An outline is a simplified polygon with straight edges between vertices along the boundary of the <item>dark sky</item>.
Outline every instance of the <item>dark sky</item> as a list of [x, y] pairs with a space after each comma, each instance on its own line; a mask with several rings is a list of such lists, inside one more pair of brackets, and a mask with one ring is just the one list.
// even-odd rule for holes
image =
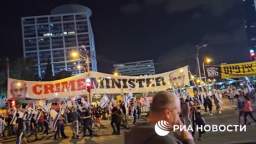
[[50, 10], [62, 4], [75, 3], [84, 5], [92, 9], [93, 14], [92, 18], [93, 30], [94, 30], [99, 71], [108, 72], [112, 71], [112, 64], [147, 59], [153, 59], [156, 63], [157, 71], [161, 72], [169, 70], [189, 64], [193, 70], [195, 62], [195, 44], [203, 42], [207, 42], [209, 46], [201, 50], [201, 55], [208, 55], [213, 57], [216, 63], [226, 62], [228, 63], [245, 61], [248, 60], [248, 52], [245, 32], [243, 28], [243, 21], [242, 17], [243, 9], [240, 4], [241, 0], [8, 0], [1, 3], [1, 8], [0, 12], [1, 16], [0, 28], [1, 36], [0, 40], [1, 46], [0, 57], [8, 56], [14, 59], [22, 56], [21, 17], [26, 16], [44, 15], [50, 13]]

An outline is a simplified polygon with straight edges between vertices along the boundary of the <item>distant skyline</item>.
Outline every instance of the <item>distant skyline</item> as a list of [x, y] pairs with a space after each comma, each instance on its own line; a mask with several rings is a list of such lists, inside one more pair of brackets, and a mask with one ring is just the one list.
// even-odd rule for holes
[[1, 34], [1, 48], [0, 57], [22, 57], [21, 17], [28, 16], [46, 15], [50, 13], [51, 9], [63, 4], [75, 3], [87, 6], [92, 10], [92, 22], [95, 39], [98, 67], [99, 71], [111, 73], [113, 64], [148, 59], [153, 59], [156, 64], [156, 69], [158, 73], [173, 69], [188, 64], [191, 66], [192, 72], [195, 68], [195, 45], [202, 42], [206, 42], [209, 46], [201, 50], [201, 55], [211, 56], [216, 63], [227, 62], [227, 63], [240, 62], [249, 60], [249, 52], [247, 45], [246, 34], [243, 25], [243, 8], [241, 4], [242, 0], [227, 0], [223, 1], [209, 0], [199, 0], [195, 1], [187, 0], [112, 0], [105, 1], [99, 0], [24, 0], [16, 1], [11, 0], [2, 2], [0, 11], [2, 20], [0, 24]]

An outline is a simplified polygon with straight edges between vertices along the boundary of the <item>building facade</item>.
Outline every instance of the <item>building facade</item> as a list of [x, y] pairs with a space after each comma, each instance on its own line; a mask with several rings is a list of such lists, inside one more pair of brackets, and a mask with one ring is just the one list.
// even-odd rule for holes
[[121, 75], [134, 76], [147, 75], [151, 75], [155, 74], [155, 68], [153, 60], [146, 60], [144, 61], [139, 61], [126, 63], [120, 64], [114, 64], [113, 66], [115, 71], [121, 74]]
[[244, 8], [244, 27], [246, 31], [247, 35], [248, 45], [248, 49], [256, 49], [256, 0], [242, 0], [242, 4]]
[[24, 57], [32, 60], [35, 64], [33, 68], [40, 78], [42, 78], [46, 69], [47, 64], [50, 62], [52, 66], [52, 71], [53, 75], [63, 70], [70, 71], [74, 73], [77, 71], [76, 64], [83, 63], [81, 59], [76, 61], [70, 57], [70, 52], [74, 50], [79, 51], [86, 51], [89, 57], [90, 66], [90, 70], [97, 71], [97, 65], [95, 47], [94, 41], [94, 37], [90, 20], [92, 13], [90, 9], [86, 7], [79, 5], [64, 5], [53, 9], [50, 15], [23, 17], [21, 21], [22, 21], [23, 50]]

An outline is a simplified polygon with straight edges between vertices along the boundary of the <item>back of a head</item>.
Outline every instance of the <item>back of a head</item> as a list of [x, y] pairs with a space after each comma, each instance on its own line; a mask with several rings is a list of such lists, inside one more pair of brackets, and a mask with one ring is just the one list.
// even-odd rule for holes
[[169, 92], [163, 91], [156, 93], [153, 98], [151, 105], [151, 112], [159, 112], [168, 107], [171, 107], [176, 108], [180, 106], [180, 102], [178, 98], [173, 94]]

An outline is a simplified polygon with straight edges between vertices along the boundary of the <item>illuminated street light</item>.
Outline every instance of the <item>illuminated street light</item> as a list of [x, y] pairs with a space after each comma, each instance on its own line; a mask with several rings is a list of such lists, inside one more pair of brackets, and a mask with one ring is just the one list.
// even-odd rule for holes
[[113, 75], [115, 76], [119, 76], [119, 73], [118, 72], [114, 72]]
[[208, 57], [205, 58], [205, 63], [208, 64], [212, 62], [212, 59]]
[[80, 56], [79, 52], [75, 50], [73, 50], [73, 52], [72, 50], [70, 54], [71, 58], [76, 59], [78, 59]]

